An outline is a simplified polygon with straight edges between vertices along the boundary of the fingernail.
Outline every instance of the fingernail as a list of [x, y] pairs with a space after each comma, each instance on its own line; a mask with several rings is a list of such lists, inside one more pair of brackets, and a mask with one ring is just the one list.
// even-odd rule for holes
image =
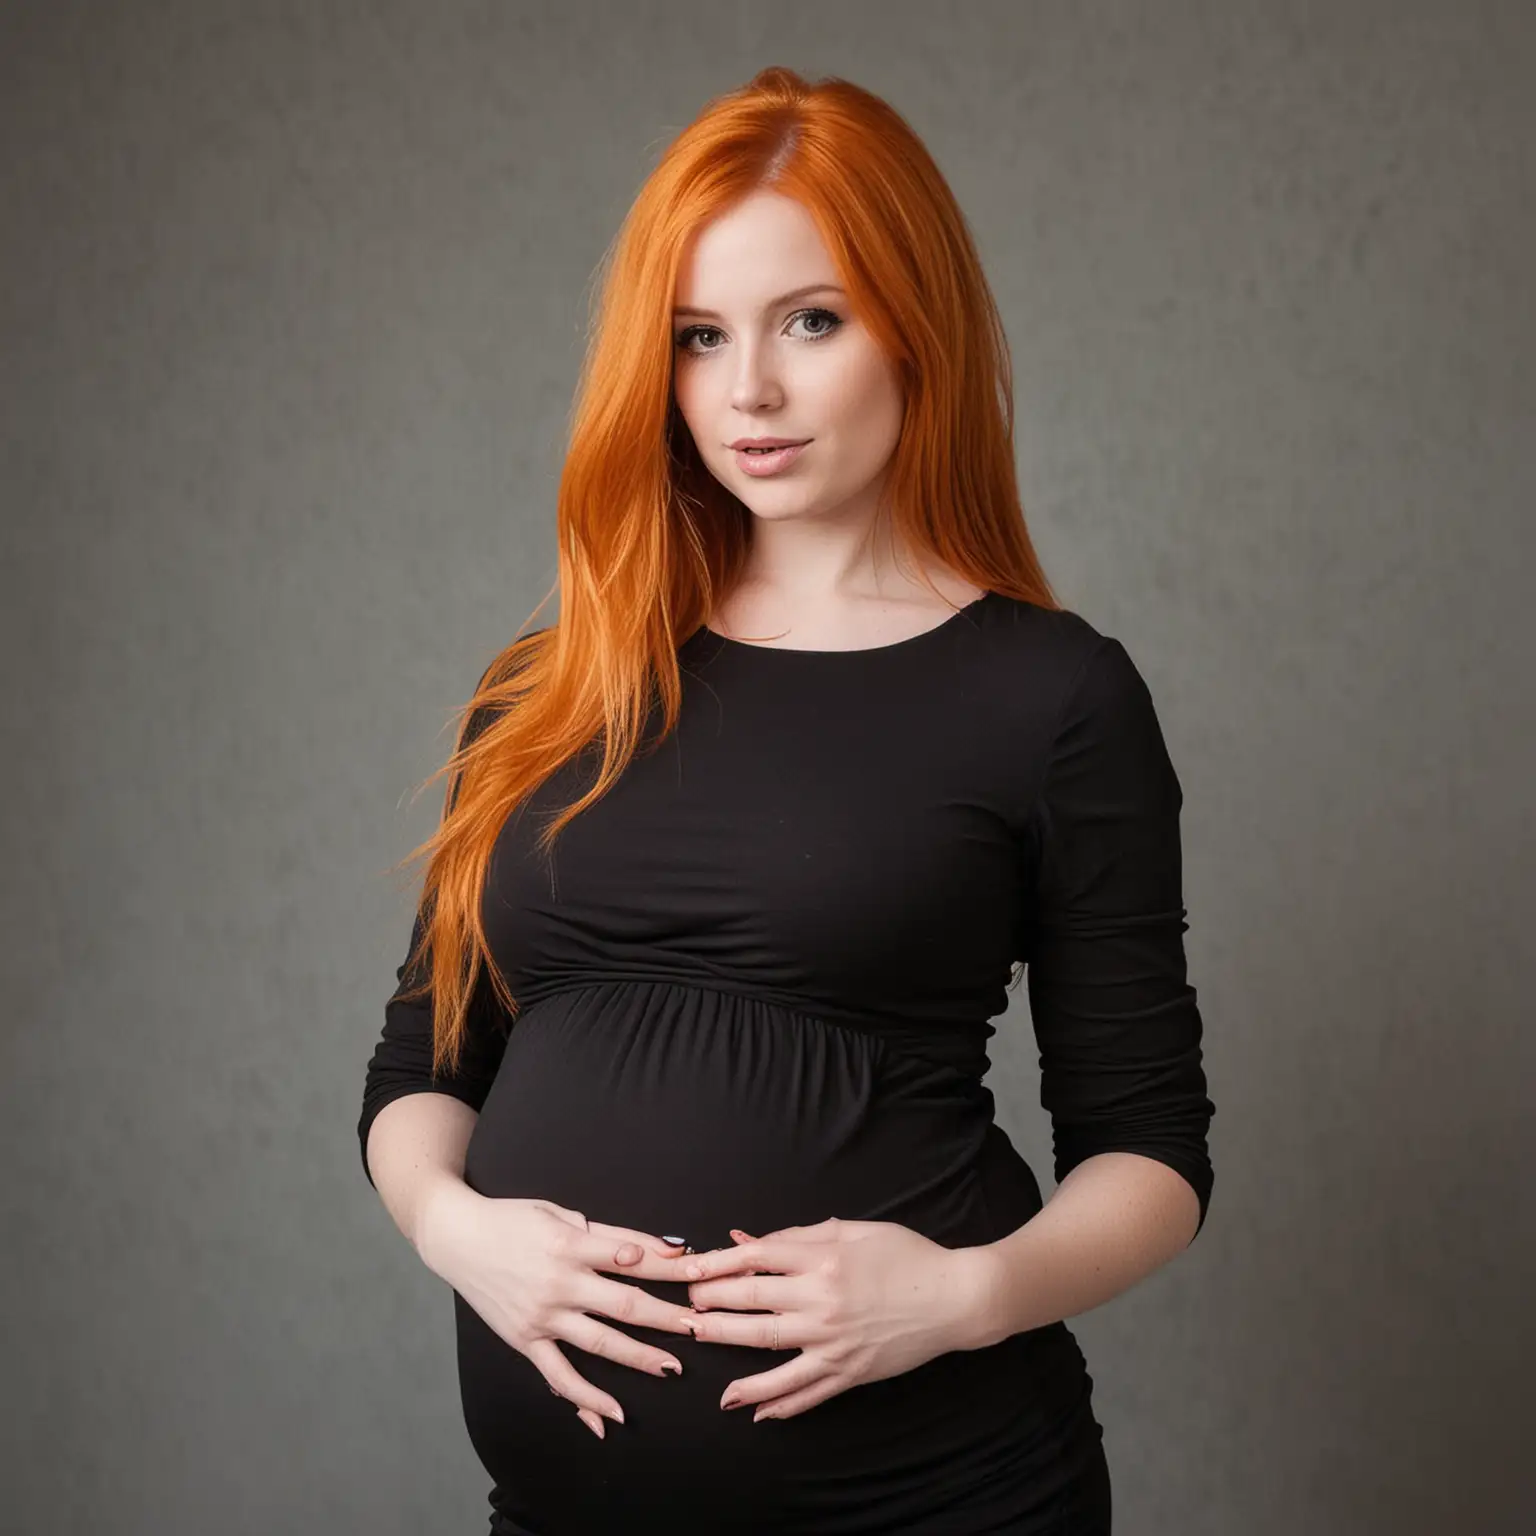
[[753, 1422], [755, 1423], [761, 1420], [775, 1418], [774, 1414], [760, 1407], [753, 1415]]
[[754, 1241], [751, 1235], [739, 1229], [730, 1229], [730, 1235], [735, 1239], [741, 1241]]
[[687, 1246], [685, 1237], [662, 1234], [662, 1241], [666, 1244], [671, 1246], [682, 1247]]
[[625, 1422], [622, 1408], [616, 1405], [612, 1410], [607, 1411], [606, 1416], [621, 1424]]
[[740, 1405], [741, 1399], [732, 1392], [728, 1391], [721, 1399], [721, 1409], [728, 1409], [734, 1408]]
[[595, 1416], [589, 1417], [587, 1412], [577, 1414], [582, 1422], [601, 1440], [605, 1438], [605, 1430], [601, 1420]]
[[675, 1360], [669, 1359], [663, 1362], [660, 1369], [663, 1373], [670, 1372], [681, 1375], [682, 1370], [681, 1363]]

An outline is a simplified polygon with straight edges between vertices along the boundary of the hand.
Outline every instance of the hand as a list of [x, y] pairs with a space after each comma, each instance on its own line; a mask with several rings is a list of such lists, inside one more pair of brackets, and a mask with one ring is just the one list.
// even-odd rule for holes
[[763, 1373], [730, 1383], [721, 1401], [722, 1408], [757, 1403], [754, 1419], [791, 1417], [853, 1386], [898, 1375], [950, 1350], [969, 1347], [969, 1328], [980, 1313], [989, 1279], [979, 1248], [950, 1250], [897, 1223], [831, 1219], [812, 1226], [785, 1228], [757, 1240], [733, 1229], [737, 1248], [715, 1250], [683, 1261], [685, 1274], [700, 1277], [688, 1287], [695, 1308], [740, 1308], [773, 1314], [749, 1316], [707, 1311], [696, 1337], [706, 1341], [802, 1351], [797, 1357]]
[[486, 1197], [460, 1183], [436, 1198], [422, 1246], [423, 1260], [461, 1295], [492, 1330], [532, 1362], [555, 1392], [577, 1404], [578, 1417], [601, 1439], [605, 1436], [603, 1417], [623, 1423], [622, 1406], [583, 1377], [568, 1361], [557, 1340], [654, 1374], [682, 1370], [675, 1357], [597, 1319], [590, 1313], [657, 1330], [691, 1334], [697, 1326], [697, 1315], [659, 1299], [641, 1287], [603, 1278], [600, 1271], [620, 1271], [642, 1278], [684, 1283], [684, 1250], [652, 1234], [590, 1220], [580, 1213], [541, 1199]]

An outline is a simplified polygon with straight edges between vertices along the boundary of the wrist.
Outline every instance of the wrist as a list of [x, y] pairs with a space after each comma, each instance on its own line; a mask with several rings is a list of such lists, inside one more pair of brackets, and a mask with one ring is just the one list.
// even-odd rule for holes
[[951, 1348], [959, 1350], [977, 1350], [1000, 1342], [1009, 1335], [1002, 1314], [1002, 1260], [995, 1244], [983, 1244], [953, 1250], [953, 1256], [957, 1266], [953, 1291], [955, 1298]]
[[432, 1177], [422, 1190], [418, 1199], [414, 1229], [409, 1235], [418, 1256], [427, 1267], [441, 1278], [448, 1279], [446, 1271], [451, 1268], [455, 1234], [461, 1229], [463, 1214], [482, 1201], [483, 1197], [469, 1187], [460, 1177], [445, 1173]]

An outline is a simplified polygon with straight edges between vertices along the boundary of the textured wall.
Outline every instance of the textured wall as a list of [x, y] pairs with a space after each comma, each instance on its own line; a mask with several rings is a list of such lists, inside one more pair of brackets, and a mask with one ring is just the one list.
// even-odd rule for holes
[[[428, 1533], [484, 1529], [486, 1482], [459, 1419], [449, 1292], [418, 1263], [363, 1180], [353, 1132], [363, 1072], [408, 927], [409, 891], [383, 871], [430, 831], [438, 794], [407, 798], [449, 748], [440, 726], [554, 577], [553, 496], [593, 269], [659, 147], [713, 95], [771, 62], [850, 77], [887, 96], [928, 140], [973, 222], [1015, 349], [1020, 470], [1033, 533], [1066, 602], [1128, 645], [1152, 685], [1183, 785], [1190, 966], [1206, 1019], [1217, 1186], [1208, 1228], [1174, 1265], [1074, 1326], [1093, 1366], [1123, 1536], [1422, 1536], [1531, 1529], [1533, 843], [1533, 159], [1536, 20], [1516, 2], [746, 4], [55, 3], [6, 7], [0, 38], [0, 486], [6, 586], [3, 1193], [7, 1389], [0, 1526], [14, 1532]], [[1023, 990], [994, 1042], [999, 1116], [1050, 1185]]]

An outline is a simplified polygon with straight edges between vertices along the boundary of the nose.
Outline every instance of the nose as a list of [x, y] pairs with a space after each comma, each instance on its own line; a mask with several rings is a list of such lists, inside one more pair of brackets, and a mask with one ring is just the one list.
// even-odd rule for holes
[[744, 415], [751, 416], [781, 403], [782, 391], [771, 347], [759, 347], [749, 342], [739, 347], [739, 361], [732, 388], [732, 406]]

